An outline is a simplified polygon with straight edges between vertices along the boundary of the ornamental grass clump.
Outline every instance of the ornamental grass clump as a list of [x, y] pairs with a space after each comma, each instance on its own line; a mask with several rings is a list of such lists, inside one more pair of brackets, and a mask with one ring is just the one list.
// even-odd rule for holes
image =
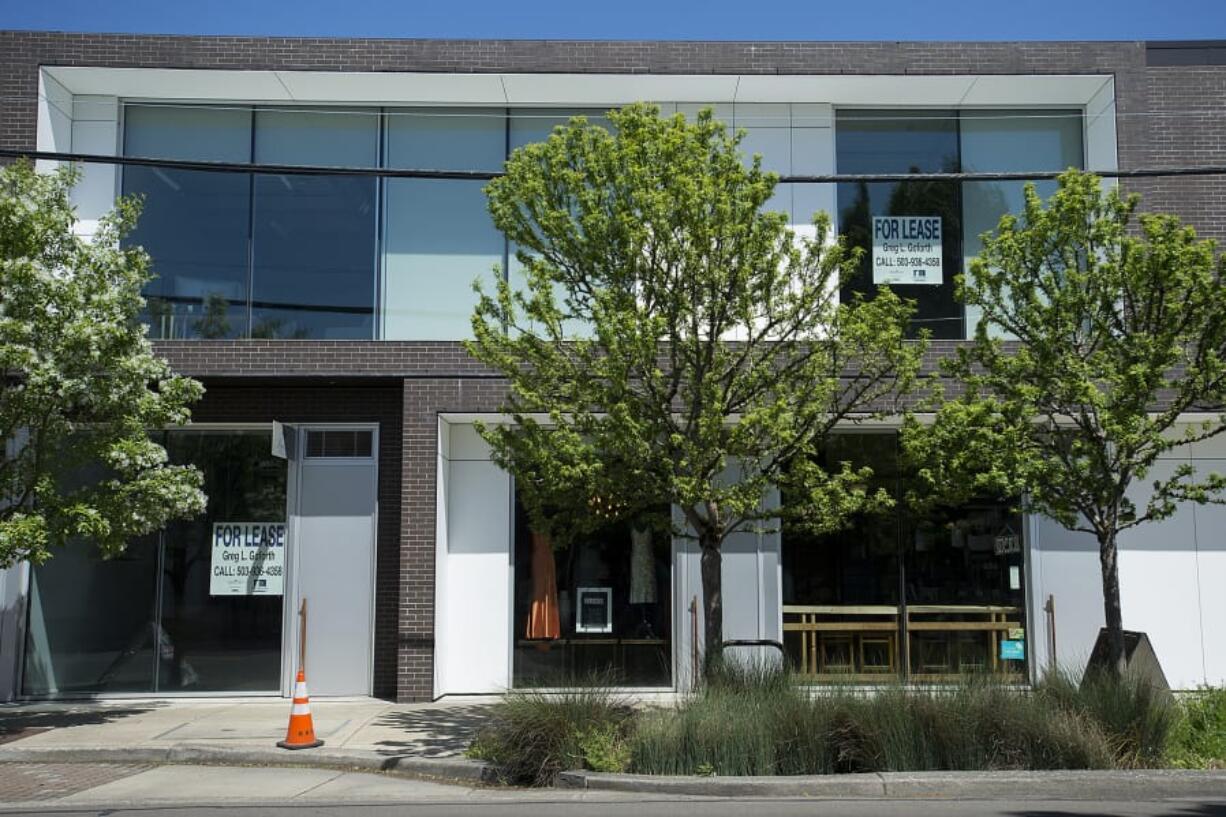
[[557, 693], [526, 691], [510, 693], [494, 707], [490, 721], [478, 734], [468, 752], [469, 756], [489, 761], [497, 767], [504, 782], [517, 785], [545, 786], [552, 785], [561, 771], [584, 768], [588, 751], [597, 757], [598, 763], [615, 766], [624, 729], [628, 726], [631, 713], [629, 706], [603, 686], [588, 685]]
[[763, 665], [742, 665], [729, 661], [712, 668], [698, 693], [675, 709], [653, 711], [641, 717], [631, 737], [631, 769], [642, 774], [666, 774], [771, 775], [832, 772], [833, 768], [823, 736], [827, 730], [825, 721], [815, 722], [821, 716], [786, 672]]
[[1117, 677], [1113, 673], [1088, 671], [1080, 682], [1066, 671], [1047, 672], [1035, 691], [1036, 697], [1048, 703], [1050, 708], [1066, 714], [1078, 715], [1094, 723], [1110, 741], [1115, 766], [1126, 768], [1140, 768], [1164, 765], [1168, 745], [1180, 715], [1172, 693], [1131, 671]]

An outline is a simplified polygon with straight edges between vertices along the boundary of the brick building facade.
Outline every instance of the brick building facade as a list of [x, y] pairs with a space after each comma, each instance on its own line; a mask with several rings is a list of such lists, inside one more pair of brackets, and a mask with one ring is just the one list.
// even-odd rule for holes
[[[1116, 163], [1120, 170], [1226, 165], [1226, 131], [1221, 120], [1226, 91], [1226, 43], [1064, 42], [984, 43], [667, 42], [452, 41], [153, 36], [0, 31], [0, 148], [30, 150], [39, 144], [43, 68], [191, 69], [196, 71], [333, 72], [340, 74], [577, 75], [800, 77], [988, 77], [1094, 75], [1112, 78], [1114, 117]], [[159, 340], [155, 347], [180, 371], [202, 379], [209, 392], [194, 414], [198, 421], [375, 422], [380, 426], [374, 693], [408, 702], [436, 696], [436, 555], [438, 427], [441, 415], [497, 412], [503, 385], [467, 355], [458, 340]], [[1177, 213], [1204, 235], [1226, 243], [1226, 184], [1219, 175], [1129, 180], [1126, 188], [1143, 193], [1145, 208]], [[932, 364], [958, 341], [934, 343]]]

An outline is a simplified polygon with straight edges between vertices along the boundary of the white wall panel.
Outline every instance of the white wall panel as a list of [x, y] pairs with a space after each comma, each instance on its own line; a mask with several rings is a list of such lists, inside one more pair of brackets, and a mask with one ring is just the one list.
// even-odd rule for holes
[[[1202, 649], [1205, 682], [1214, 685], [1226, 685], [1226, 505], [1208, 504], [1194, 507], [1192, 511], [1195, 521], [1197, 548], [1197, 577]], [[1200, 472], [1226, 473], [1226, 459], [1199, 459], [1194, 462]], [[1221, 437], [1196, 445], [1197, 450], [1221, 447]]]
[[1032, 550], [1031, 555], [1031, 619], [1033, 631], [1030, 641], [1036, 664], [1041, 670], [1047, 667], [1048, 659], [1046, 647], [1047, 619], [1042, 607], [1049, 595], [1054, 597], [1057, 657], [1059, 667], [1080, 672], [1085, 665], [1104, 620], [1097, 541], [1092, 535], [1068, 531], [1046, 517], [1030, 517]]
[[469, 424], [454, 424], [449, 427], [450, 458], [440, 457], [446, 470], [445, 488], [440, 497], [440, 514], [446, 518], [445, 537], [440, 533], [439, 554], [440, 567], [436, 574], [436, 662], [436, 694], [497, 693], [510, 687], [511, 544], [510, 477], [482, 454], [484, 444]]
[[[41, 71], [40, 80], [36, 148], [41, 151], [63, 152], [71, 150], [72, 94], [60, 82]], [[53, 168], [55, 163], [40, 160], [36, 165], [40, 172], [46, 172]]]
[[[116, 97], [78, 96], [73, 100], [72, 147], [73, 152], [115, 156], [119, 151], [119, 105]], [[78, 216], [77, 230], [80, 234], [93, 235], [99, 219], [113, 208], [119, 185], [119, 165], [97, 164], [85, 164], [82, 169], [82, 176], [72, 195]]]
[[[1174, 688], [1192, 688], [1203, 682], [1204, 671], [1200, 619], [1195, 524], [1191, 506], [1184, 505], [1169, 519], [1140, 526], [1123, 533], [1119, 540], [1121, 601], [1125, 629], [1146, 631], [1169, 682]], [[1142, 485], [1129, 494], [1140, 506], [1151, 481], [1168, 478], [1179, 464], [1180, 460], [1163, 460], [1156, 464]]]
[[446, 624], [441, 634], [447, 643], [440, 694], [500, 692], [509, 686], [511, 589], [510, 520], [509, 500], [511, 487], [509, 476], [491, 462], [458, 461], [450, 463], [445, 609], [438, 611]]
[[1115, 89], [1113, 79], [1107, 78], [1086, 104], [1085, 155], [1085, 168], [1096, 171], [1113, 170], [1118, 168], [1117, 147]]

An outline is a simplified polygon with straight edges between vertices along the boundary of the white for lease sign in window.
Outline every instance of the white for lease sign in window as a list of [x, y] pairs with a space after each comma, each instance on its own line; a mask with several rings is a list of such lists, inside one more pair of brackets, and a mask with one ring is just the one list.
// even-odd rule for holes
[[249, 595], [282, 595], [285, 561], [286, 524], [282, 522], [218, 522], [213, 524], [210, 596]]
[[940, 216], [906, 216], [902, 217], [873, 217], [873, 280], [875, 284], [904, 284], [937, 285], [942, 284], [942, 225]]

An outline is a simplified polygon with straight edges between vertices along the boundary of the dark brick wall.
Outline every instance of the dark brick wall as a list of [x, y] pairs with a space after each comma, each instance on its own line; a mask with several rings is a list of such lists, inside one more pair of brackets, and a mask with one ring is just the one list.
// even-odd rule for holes
[[400, 648], [398, 672], [398, 700], [409, 701], [430, 699], [433, 690], [434, 598], [439, 414], [447, 412], [492, 412], [498, 410], [505, 392], [505, 382], [441, 378], [405, 381], [403, 393], [403, 500], [401, 522]]
[[394, 697], [397, 693], [397, 612], [401, 583], [402, 472], [401, 459], [401, 381], [392, 380], [376, 386], [287, 385], [272, 383], [246, 385], [213, 383], [205, 379], [207, 393], [193, 412], [194, 421], [203, 422], [379, 422], [378, 481], [378, 503], [375, 601], [376, 609], [373, 692], [380, 697]]
[[[1143, 163], [1153, 167], [1174, 167], [1190, 165], [1226, 165], [1226, 65], [1151, 67], [1146, 73], [1146, 90], [1148, 101], [1144, 122], [1148, 138]], [[1132, 188], [1142, 192], [1144, 209], [1178, 214], [1197, 229], [1198, 234], [1215, 240], [1226, 248], [1226, 176], [1203, 176], [1153, 179]]]

